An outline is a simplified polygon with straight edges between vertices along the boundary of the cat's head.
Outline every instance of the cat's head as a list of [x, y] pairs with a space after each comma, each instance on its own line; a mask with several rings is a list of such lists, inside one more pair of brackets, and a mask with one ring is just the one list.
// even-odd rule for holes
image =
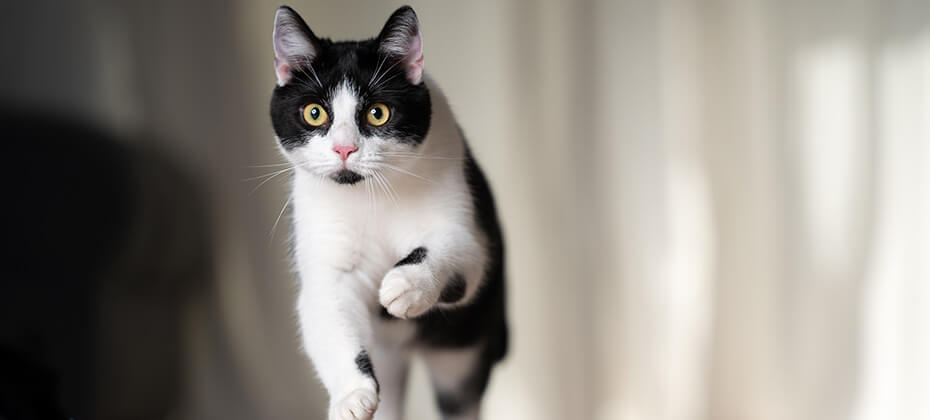
[[318, 38], [295, 11], [285, 5], [276, 11], [273, 38], [274, 44], [274, 63], [277, 79], [271, 102], [271, 116], [274, 129], [285, 155], [297, 168], [342, 184], [354, 184], [390, 167], [393, 157], [411, 156], [422, 143], [430, 127], [431, 107], [429, 93], [423, 81], [423, 64], [422, 43], [417, 16], [412, 8], [404, 6], [393, 13], [377, 37], [361, 41], [334, 42], [326, 38]]

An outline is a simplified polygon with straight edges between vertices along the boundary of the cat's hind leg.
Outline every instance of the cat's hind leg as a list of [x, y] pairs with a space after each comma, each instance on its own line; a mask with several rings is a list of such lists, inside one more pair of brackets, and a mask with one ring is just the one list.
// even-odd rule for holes
[[423, 355], [424, 360], [429, 370], [438, 406], [443, 420], [478, 420], [480, 413], [480, 403], [489, 379], [491, 369], [494, 362], [489, 356], [483, 344], [456, 349], [432, 349], [424, 350]]

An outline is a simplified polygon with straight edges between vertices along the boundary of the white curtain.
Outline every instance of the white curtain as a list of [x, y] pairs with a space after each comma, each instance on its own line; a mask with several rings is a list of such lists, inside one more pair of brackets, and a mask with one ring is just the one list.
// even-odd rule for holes
[[[930, 104], [930, 3], [925, 0], [654, 0], [506, 1], [481, 0], [466, 2], [413, 1], [422, 23], [427, 69], [444, 88], [496, 194], [507, 241], [512, 352], [493, 376], [484, 409], [486, 419], [725, 420], [930, 419]], [[271, 182], [250, 195], [249, 166], [279, 161], [266, 114], [273, 77], [270, 46], [272, 15], [278, 1], [243, 1], [192, 8], [184, 1], [169, 1], [122, 8], [95, 1], [85, 14], [108, 24], [95, 25], [101, 62], [121, 64], [101, 67], [100, 114], [116, 127], [132, 128], [132, 121], [148, 119], [212, 182], [216, 210], [218, 292], [211, 306], [190, 309], [188, 398], [178, 418], [313, 419], [325, 412], [326, 398], [297, 346], [293, 301], [295, 288], [288, 261], [286, 218], [268, 238], [285, 201], [286, 184]], [[293, 3], [317, 33], [345, 39], [374, 35], [399, 2], [299, 0]], [[421, 366], [416, 369], [409, 405], [412, 419], [437, 417]], [[211, 45], [233, 50], [221, 55], [223, 66], [206, 69], [195, 64]], [[215, 105], [225, 113], [208, 121], [193, 117]], [[152, 62], [141, 67], [131, 59], [144, 53]], [[181, 48], [188, 44], [207, 46], [188, 55]], [[222, 34], [211, 30], [206, 21], [227, 26]], [[183, 100], [200, 91], [223, 94]], [[165, 77], [183, 81], [159, 88]]]
[[[444, 88], [497, 194], [508, 243], [512, 354], [494, 374], [484, 412], [487, 419], [860, 419], [930, 419], [930, 182], [930, 4], [924, 1], [838, 0], [598, 1], [546, 1], [414, 2], [423, 24], [427, 68]], [[306, 1], [295, 4], [317, 33], [349, 38], [373, 34], [394, 6], [379, 3]], [[239, 5], [255, 84], [267, 89], [272, 79], [268, 49], [271, 2]], [[411, 419], [436, 416], [422, 370], [412, 386]], [[299, 401], [258, 404], [280, 419], [307, 408]], [[272, 374], [258, 351], [249, 362], [265, 378], [294, 377], [294, 365]], [[269, 199], [264, 221], [273, 220], [284, 198]], [[267, 125], [256, 124], [255, 141], [271, 141]], [[271, 389], [288, 381], [265, 380]], [[281, 394], [268, 390], [255, 398]], [[264, 160], [275, 159], [269, 146]]]

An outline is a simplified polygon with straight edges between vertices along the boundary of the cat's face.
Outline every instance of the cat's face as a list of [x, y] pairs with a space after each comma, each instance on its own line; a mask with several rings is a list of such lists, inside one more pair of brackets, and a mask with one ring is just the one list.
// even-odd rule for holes
[[423, 74], [422, 44], [416, 15], [410, 7], [402, 7], [392, 15], [378, 37], [363, 41], [334, 42], [316, 37], [295, 11], [283, 5], [276, 14], [274, 35], [275, 65], [278, 81], [271, 102], [271, 114], [273, 126], [284, 153], [298, 169], [344, 184], [354, 184], [388, 170], [405, 156], [413, 154], [423, 141], [429, 129], [431, 112], [429, 92], [422, 80]]

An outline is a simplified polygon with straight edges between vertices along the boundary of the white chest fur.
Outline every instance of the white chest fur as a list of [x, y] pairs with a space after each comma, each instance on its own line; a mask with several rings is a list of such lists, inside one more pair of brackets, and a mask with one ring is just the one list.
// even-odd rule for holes
[[[391, 193], [375, 185], [363, 185], [370, 180], [351, 186], [336, 184], [329, 180], [299, 173], [295, 177], [292, 195], [297, 265], [300, 272], [312, 272], [312, 265], [327, 265], [344, 272], [358, 272], [362, 280], [379, 281], [392, 266], [415, 248], [423, 245], [424, 237], [430, 233], [450, 228], [474, 230], [472, 205], [460, 164], [456, 163], [457, 168], [447, 168], [446, 173], [436, 172], [440, 177], [426, 181], [417, 178], [405, 179], [405, 174], [396, 174], [385, 180], [390, 183]], [[374, 291], [377, 285], [373, 283], [368, 285]]]

